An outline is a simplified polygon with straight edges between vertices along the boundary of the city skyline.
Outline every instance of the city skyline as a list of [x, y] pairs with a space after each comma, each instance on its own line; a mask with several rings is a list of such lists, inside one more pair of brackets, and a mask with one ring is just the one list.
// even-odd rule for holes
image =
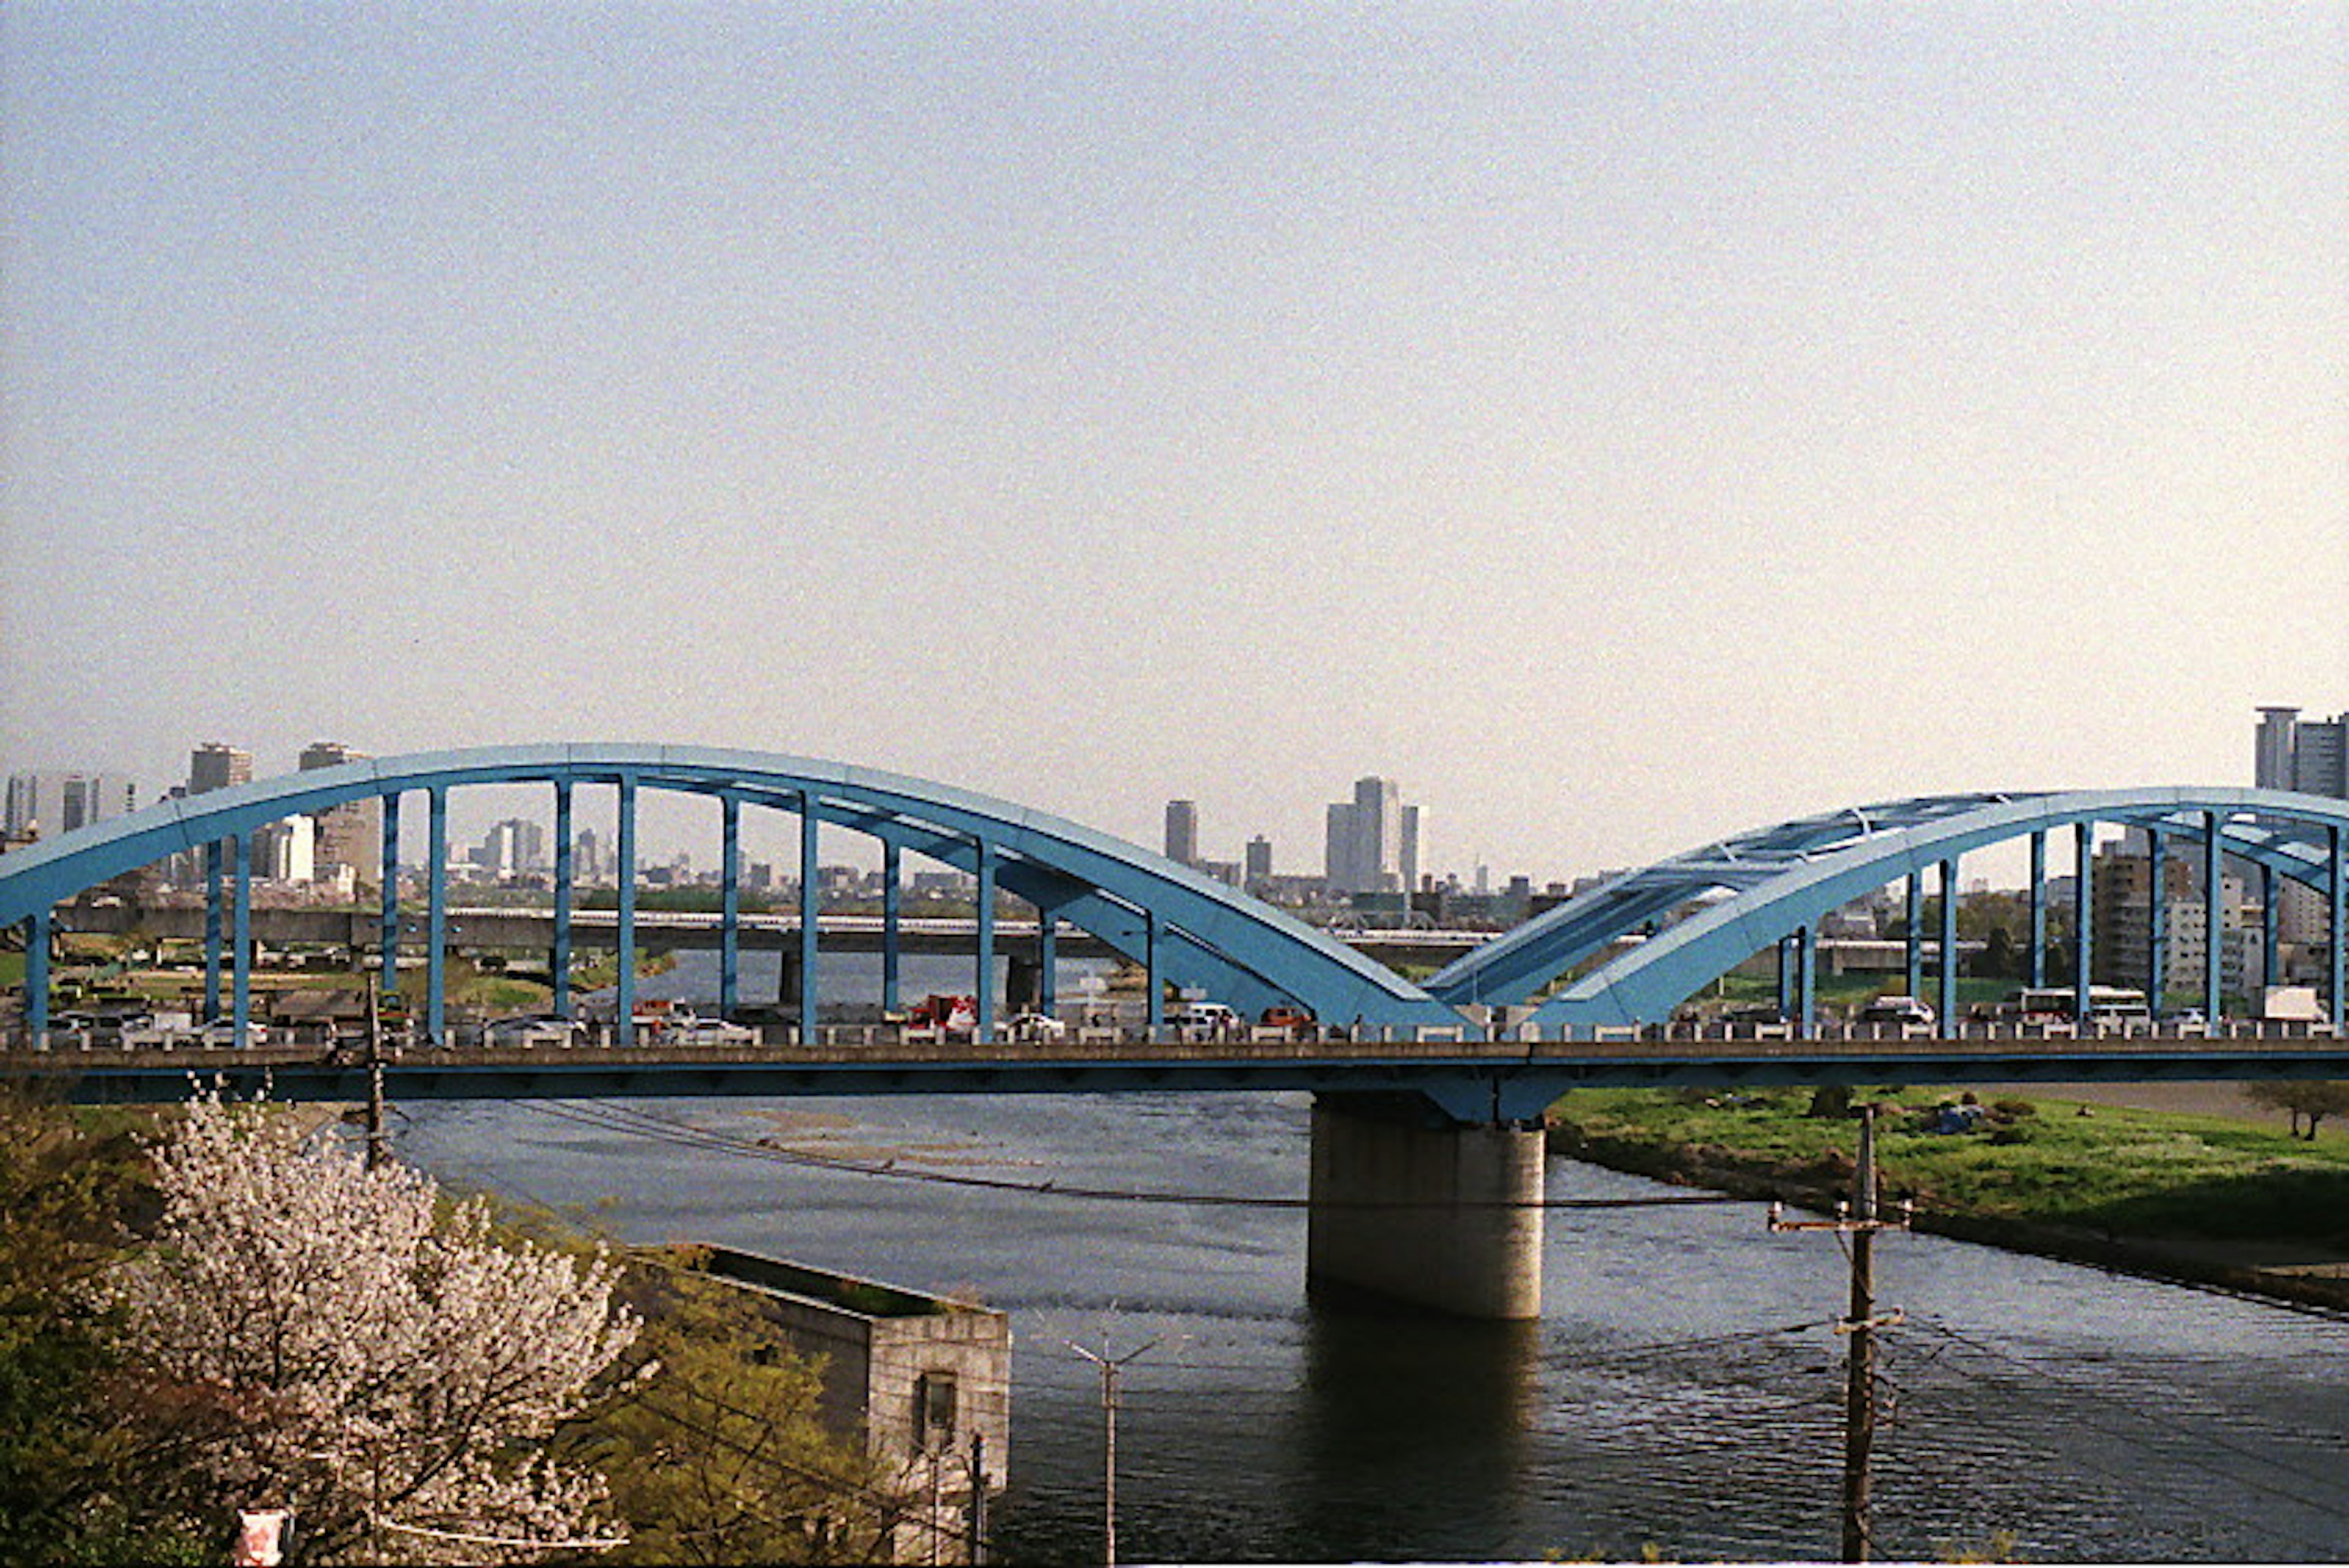
[[1751, 826], [1908, 794], [2238, 780], [2243, 701], [2329, 692], [2349, 662], [2340, 618], [2261, 615], [2261, 603], [2349, 566], [2349, 198], [2337, 159], [2349, 17], [2321, 5], [2135, 12], [1685, 8], [1177, 16], [637, 10], [132, 12], [34, 3], [3, 34], [6, 355], [0, 707], [11, 769], [98, 767], [162, 782], [197, 740], [224, 735], [278, 772], [323, 728], [383, 755], [492, 742], [635, 740], [741, 746], [879, 766], [1010, 798], [1148, 845], [1169, 794], [1311, 866], [1330, 779], [1395, 776], [1432, 806], [1429, 868], [1519, 867], [1540, 878], [1651, 860]]
[[[1551, 895], [1630, 868], [1619, 865], [1532, 870], [1503, 856], [1455, 864], [1425, 863], [1419, 849], [1421, 807], [1402, 805], [1399, 782], [1373, 775], [1356, 780], [1350, 801], [1327, 805], [1319, 857], [1292, 846], [1290, 865], [1281, 867], [1269, 836], [1242, 823], [1222, 836], [1241, 846], [1230, 858], [1211, 852], [1223, 839], [1203, 832], [1199, 801], [1188, 796], [1164, 800], [1158, 849], [1168, 857], [1247, 888], [1277, 878], [1290, 886], [1321, 882], [1333, 896], [1435, 887], [1484, 895], [1489, 885], [1512, 884]], [[2349, 715], [2302, 718], [2302, 705], [2256, 704], [2243, 778], [2254, 785], [2349, 798]], [[489, 785], [450, 793], [450, 864], [515, 871], [545, 869], [551, 858], [546, 814], [533, 815], [544, 790], [530, 785]], [[91, 769], [17, 771], [0, 756], [8, 798], [7, 832], [13, 836], [43, 799], [112, 803], [101, 815], [135, 808], [140, 783]], [[714, 803], [675, 799], [657, 792], [643, 808], [638, 864], [649, 867], [691, 863], [710, 868], [717, 831]], [[367, 801], [320, 814], [310, 850], [324, 877], [336, 842], [368, 846], [349, 864], [361, 879], [378, 864], [381, 807]], [[273, 774], [244, 749], [212, 740], [191, 748], [184, 780], [152, 790], [151, 799]], [[744, 867], [795, 863], [797, 826], [787, 813], [745, 814]], [[868, 870], [878, 857], [855, 834], [827, 836], [822, 864]], [[365, 759], [371, 754], [337, 741], [313, 741], [300, 750], [301, 769]], [[590, 861], [609, 831], [598, 832], [598, 785], [580, 787], [580, 836]], [[422, 815], [413, 813], [403, 826], [402, 864], [421, 864]], [[2019, 866], [2013, 846], [2003, 846], [1978, 858], [2012, 884]], [[2297, 888], [2296, 927], [2315, 919], [2314, 894]], [[1311, 858], [1319, 870], [1299, 870], [1300, 858]]]

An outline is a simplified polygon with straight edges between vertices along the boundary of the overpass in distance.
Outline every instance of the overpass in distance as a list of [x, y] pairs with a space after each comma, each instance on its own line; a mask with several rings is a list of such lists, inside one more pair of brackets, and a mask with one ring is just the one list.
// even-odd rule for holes
[[[1840, 810], [1733, 835], [1612, 880], [1451, 958], [1424, 983], [1187, 867], [1045, 813], [940, 784], [836, 763], [701, 747], [558, 745], [490, 748], [356, 762], [160, 804], [0, 857], [0, 923], [24, 926], [26, 975], [6, 1071], [66, 1078], [82, 1097], [178, 1097], [194, 1067], [287, 1096], [354, 1098], [369, 1069], [322, 1044], [194, 1053], [84, 1051], [48, 1030], [48, 956], [62, 905], [114, 877], [177, 853], [200, 852], [207, 863], [205, 1010], [244, 1038], [250, 1014], [252, 834], [268, 822], [364, 798], [383, 803], [383, 898], [370, 948], [384, 984], [396, 981], [403, 947], [422, 947], [425, 1042], [381, 1065], [389, 1092], [416, 1097], [1251, 1088], [1314, 1091], [1311, 1271], [1475, 1316], [1537, 1314], [1541, 1109], [1576, 1083], [2077, 1080], [2081, 1078], [2349, 1076], [2343, 1052], [2344, 942], [2331, 944], [2327, 1016], [2300, 1033], [2104, 1034], [2048, 1030], [1859, 1037], [1826, 1026], [1816, 1005], [1816, 924], [1829, 910], [1896, 882], [1907, 890], [1909, 991], [1926, 996], [1924, 890], [1941, 890], [1938, 952], [1953, 954], [1961, 857], [2010, 840], [2028, 843], [2031, 983], [2044, 984], [2050, 839], [2069, 837], [2076, 1012], [2088, 1017], [2098, 829], [2132, 828], [2216, 887], [2229, 864], [2258, 878], [2270, 923], [2285, 881], [2314, 888], [2338, 932], [2349, 925], [2349, 802], [2271, 791], [2187, 787], [1917, 797]], [[693, 928], [719, 948], [720, 1011], [739, 1006], [737, 959], [744, 944], [778, 941], [801, 977], [798, 1023], [746, 1051], [669, 1048], [635, 1039], [635, 971], [623, 964], [610, 1045], [511, 1059], [459, 1040], [445, 1010], [445, 958], [464, 938], [446, 877], [449, 794], [466, 786], [521, 783], [553, 791], [556, 865], [544, 935], [557, 1012], [572, 1012], [571, 957], [600, 923], [576, 905], [570, 855], [574, 790], [588, 784], [615, 792], [620, 875], [610, 939], [632, 952]], [[886, 894], [879, 924], [885, 1007], [895, 1009], [895, 957], [917, 940], [895, 897], [907, 851], [973, 876], [978, 888], [969, 947], [995, 953], [1010, 935], [997, 909], [1007, 897], [1034, 911], [1012, 949], [1030, 944], [1048, 1011], [1060, 941], [1093, 941], [1143, 971], [1145, 1021], [1132, 1033], [1081, 1032], [1050, 1044], [998, 1041], [995, 965], [977, 965], [978, 1024], [968, 1042], [828, 1033], [817, 1012], [823, 951], [873, 935], [822, 920], [808, 877], [794, 918], [770, 924], [740, 910], [740, 815], [777, 810], [798, 819], [802, 865], [820, 865], [820, 835], [847, 831], [880, 841]], [[636, 803], [647, 788], [709, 797], [720, 815], [722, 910], [678, 922], [635, 909]], [[1751, 955], [1776, 950], [1785, 1028], [1713, 1038], [1671, 1026], [1679, 1003]], [[1167, 1034], [1162, 1000], [1174, 986], [1227, 1002], [1246, 1018], [1283, 1004], [1345, 1027], [1308, 1040], [1181, 1041]], [[2221, 900], [2207, 898], [2201, 972], [2165, 975], [2167, 902], [2154, 906], [2150, 990], [2196, 992], [2220, 1017]], [[422, 796], [430, 846], [422, 919], [396, 902], [402, 800]], [[1955, 971], [1940, 965], [1940, 1018], [1958, 1017]]]
[[[902, 917], [894, 929], [883, 916], [827, 912], [818, 917], [822, 951], [879, 953], [893, 940], [902, 953], [967, 955], [975, 952], [978, 922], [971, 918]], [[456, 905], [446, 912], [448, 940], [457, 951], [548, 953], [556, 943], [556, 916], [552, 907]], [[262, 944], [336, 944], [367, 953], [380, 950], [380, 917], [359, 909], [262, 906], [252, 910], [252, 937]], [[1495, 939], [1495, 931], [1415, 929], [1334, 929], [1330, 933], [1350, 949], [1391, 968], [1438, 968]], [[119, 903], [77, 906], [65, 921], [73, 931], [188, 940], [204, 938], [209, 912], [202, 905]], [[638, 909], [635, 916], [636, 946], [647, 953], [721, 947], [724, 928], [706, 913]], [[738, 916], [739, 947], [748, 950], [791, 950], [796, 947], [801, 918], [792, 914], [744, 912]], [[579, 946], [609, 949], [616, 946], [617, 910], [574, 909], [569, 921]], [[995, 920], [992, 934], [997, 955], [1030, 955], [1040, 939], [1041, 921], [1013, 917]], [[1058, 956], [1068, 959], [1116, 959], [1118, 950], [1079, 928], [1057, 934]], [[424, 920], [409, 915], [402, 940], [421, 938]]]

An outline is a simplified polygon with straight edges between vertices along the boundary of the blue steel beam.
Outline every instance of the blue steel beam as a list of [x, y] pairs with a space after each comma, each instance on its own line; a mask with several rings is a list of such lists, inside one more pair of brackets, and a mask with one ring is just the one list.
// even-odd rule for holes
[[740, 949], [740, 797], [733, 792], [721, 793], [721, 929], [719, 1013], [722, 1019], [731, 1019], [737, 1011]]
[[431, 1044], [446, 1044], [446, 998], [448, 816], [448, 789], [435, 784], [428, 789], [429, 809], [428, 826], [429, 860], [427, 874], [428, 899], [427, 1039]]
[[623, 773], [617, 780], [616, 833], [619, 865], [616, 906], [616, 943], [617, 964], [616, 1000], [616, 1038], [624, 1045], [634, 1043], [636, 1005], [636, 969], [635, 933], [637, 816], [636, 781], [632, 774]]
[[394, 792], [383, 797], [381, 805], [381, 845], [379, 905], [379, 992], [386, 997], [397, 994], [398, 984], [398, 964], [400, 935], [398, 896], [399, 794]]
[[566, 778], [554, 780], [555, 800], [554, 919], [553, 944], [550, 958], [553, 1011], [564, 1019], [573, 1016], [571, 974], [574, 888], [574, 805], [572, 782]]
[[[2282, 792], [2168, 788], [2138, 792], [2111, 791], [2002, 798], [1954, 812], [1922, 813], [1878, 836], [1783, 866], [1770, 879], [1737, 897], [1704, 902], [1682, 890], [1682, 901], [1695, 911], [1572, 979], [1539, 1006], [1536, 1016], [1543, 1024], [1661, 1022], [1678, 1002], [1753, 952], [1847, 901], [1931, 863], [2036, 832], [2106, 822], [2159, 823], [2182, 831], [2213, 810], [2227, 817], [2225, 850], [2320, 888], [2330, 870], [2324, 825], [2349, 826], [2349, 803]], [[2256, 826], [2251, 818], [2283, 818], [2310, 826], [2286, 834]], [[2093, 867], [2082, 880], [2093, 892]]]
[[1957, 918], [1959, 897], [1959, 861], [1953, 857], [1940, 861], [1939, 879], [1941, 899], [1939, 926], [1939, 983], [1938, 1017], [1944, 1021], [1955, 1020], [1958, 1005], [1959, 956]]
[[813, 1039], [820, 1014], [820, 818], [813, 795], [804, 790], [798, 795], [801, 819], [799, 912], [800, 1023], [802, 1039]]
[[232, 958], [232, 1036], [240, 1046], [248, 1044], [251, 1016], [251, 972], [253, 965], [252, 902], [253, 836], [248, 833], [231, 839], [234, 890], [233, 908], [233, 945]]

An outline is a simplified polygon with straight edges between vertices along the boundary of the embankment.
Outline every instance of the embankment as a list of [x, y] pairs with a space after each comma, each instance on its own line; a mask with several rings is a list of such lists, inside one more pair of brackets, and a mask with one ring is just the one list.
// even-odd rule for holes
[[[2187, 1217], [2199, 1194], [2163, 1189], [2172, 1159], [2164, 1144], [2202, 1136], [2196, 1120], [2124, 1111], [2102, 1162], [2103, 1187], [2090, 1198], [2071, 1199], [2060, 1168], [2051, 1180], [2043, 1148], [1998, 1145], [1989, 1138], [1927, 1140], [1902, 1130], [1915, 1115], [1896, 1106], [1880, 1145], [1879, 1186], [1888, 1202], [1913, 1199], [1918, 1231], [2101, 1268], [2321, 1308], [2349, 1311], [2349, 1240], [2333, 1229], [2344, 1210], [2331, 1199], [2349, 1190], [2349, 1165], [2325, 1161], [2313, 1174], [2290, 1155], [2254, 1160], [2225, 1178], [2225, 1199], [2205, 1198], [2208, 1224]], [[1552, 1111], [1549, 1153], [1651, 1179], [1829, 1213], [1849, 1195], [1853, 1168], [1849, 1125], [1770, 1105], [1742, 1119], [1710, 1102], [1690, 1116], [1672, 1096], [1655, 1093], [1647, 1102], [1610, 1093], [1595, 1105], [1579, 1092]], [[2044, 1124], [2073, 1138], [2078, 1106], [2055, 1101]], [[2321, 1217], [2318, 1235], [2294, 1234], [2292, 1223], [2262, 1217], [2276, 1210]], [[2328, 1202], [2309, 1207], [2310, 1181], [2322, 1181]], [[2018, 1174], [2013, 1182], [1982, 1179], [2002, 1163]], [[2047, 1196], [2035, 1203], [2003, 1195], [2034, 1187]], [[1955, 1180], [1943, 1168], [1961, 1158], [1975, 1168]], [[2140, 1158], [2141, 1174], [2127, 1175], [2131, 1157]]]

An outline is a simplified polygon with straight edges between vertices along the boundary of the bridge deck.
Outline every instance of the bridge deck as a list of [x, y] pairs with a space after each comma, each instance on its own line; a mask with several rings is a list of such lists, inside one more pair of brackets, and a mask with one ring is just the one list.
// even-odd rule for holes
[[[1172, 1031], [1085, 1031], [1063, 1039], [990, 1043], [885, 1026], [825, 1029], [803, 1044], [787, 1028], [748, 1044], [587, 1044], [574, 1047], [457, 1045], [388, 1047], [381, 1059], [388, 1094], [415, 1099], [1219, 1090], [1419, 1091], [1461, 1106], [1488, 1092], [1519, 1116], [1577, 1085], [1723, 1085], [1773, 1083], [1925, 1083], [2349, 1077], [2349, 1044], [2321, 1025], [2224, 1024], [2206, 1031], [2071, 1033], [2066, 1026], [1971, 1026], [1954, 1034], [1859, 1025], [1798, 1039], [1791, 1028], [1658, 1027], [1591, 1032], [1599, 1037], [1486, 1042], [1447, 1031], [1353, 1040], [1299, 1039], [1258, 1030], [1243, 1038], [1190, 1039]], [[365, 1095], [370, 1066], [364, 1043], [294, 1042], [245, 1047], [119, 1047], [81, 1038], [0, 1051], [0, 1077], [51, 1083], [78, 1101], [176, 1100], [201, 1080], [289, 1099], [355, 1099]]]

